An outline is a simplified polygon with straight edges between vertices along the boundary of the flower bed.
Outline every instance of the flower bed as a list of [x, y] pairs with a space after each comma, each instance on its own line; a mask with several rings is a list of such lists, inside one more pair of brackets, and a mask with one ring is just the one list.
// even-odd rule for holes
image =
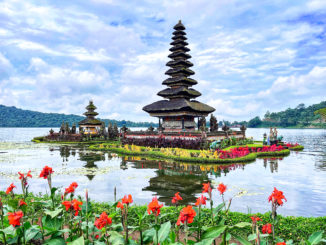
[[247, 147], [242, 147], [232, 148], [228, 150], [192, 150], [177, 148], [156, 148], [144, 147], [133, 145], [126, 145], [122, 146], [118, 144], [105, 144], [93, 145], [88, 148], [94, 150], [108, 151], [124, 155], [143, 156], [152, 157], [150, 158], [168, 159], [176, 161], [188, 162], [209, 163], [234, 163], [247, 162], [254, 161], [257, 157], [270, 156], [285, 156], [291, 153], [288, 149], [278, 147], [267, 147], [263, 148]]
[[304, 148], [303, 146], [298, 144], [298, 143], [293, 144], [289, 143], [286, 143], [285, 145], [289, 150], [296, 151], [300, 151], [304, 149]]
[[[1, 225], [0, 240], [1, 244], [64, 244], [77, 245], [90, 244], [99, 245], [110, 244], [114, 245], [129, 244], [177, 244], [211, 245], [217, 238], [219, 243], [225, 245], [238, 240], [242, 244], [275, 244], [279, 245], [305, 242], [312, 245], [323, 241], [323, 232], [326, 228], [325, 217], [318, 218], [286, 217], [277, 216], [277, 209], [284, 205], [287, 200], [283, 192], [275, 188], [267, 199], [272, 205], [271, 213], [263, 215], [248, 215], [230, 212], [230, 207], [233, 197], [242, 196], [243, 192], [235, 193], [230, 192], [227, 186], [221, 183], [215, 188], [209, 183], [204, 183], [202, 193], [194, 205], [181, 206], [177, 203], [183, 198], [178, 192], [170, 198], [174, 206], [166, 209], [155, 196], [147, 207], [133, 205], [132, 195], [126, 195], [117, 202], [101, 204], [93, 203], [89, 200], [87, 189], [85, 193], [85, 198], [75, 197], [75, 191], [79, 184], [73, 181], [70, 186], [64, 189], [61, 196], [59, 188], [52, 186], [52, 176], [54, 172], [51, 167], [45, 166], [39, 176], [48, 182], [50, 196], [34, 196], [28, 193], [29, 186], [28, 181], [32, 177], [31, 173], [18, 173], [23, 195], [14, 195], [15, 183], [10, 184], [5, 193], [1, 193], [0, 212]], [[213, 195], [218, 195], [222, 203], [217, 206], [213, 204]]]

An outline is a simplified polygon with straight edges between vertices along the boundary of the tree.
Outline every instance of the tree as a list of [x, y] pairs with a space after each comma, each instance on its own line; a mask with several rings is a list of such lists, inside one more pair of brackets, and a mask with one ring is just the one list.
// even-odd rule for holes
[[248, 123], [248, 127], [254, 127], [252, 128], [260, 126], [262, 123], [261, 119], [257, 116], [255, 118], [251, 119]]
[[270, 118], [271, 114], [268, 109], [264, 116], [265, 119]]

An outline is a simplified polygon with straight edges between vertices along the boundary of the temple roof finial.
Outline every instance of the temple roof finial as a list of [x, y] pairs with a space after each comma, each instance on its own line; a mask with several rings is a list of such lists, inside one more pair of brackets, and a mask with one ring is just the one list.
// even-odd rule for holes
[[183, 25], [181, 20], [178, 21], [178, 22], [174, 27], [175, 30], [185, 30], [185, 26]]

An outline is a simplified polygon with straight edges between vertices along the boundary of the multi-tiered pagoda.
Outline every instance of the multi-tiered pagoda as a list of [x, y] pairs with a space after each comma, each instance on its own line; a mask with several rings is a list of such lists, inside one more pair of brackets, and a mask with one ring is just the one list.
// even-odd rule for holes
[[168, 57], [172, 59], [166, 65], [171, 68], [164, 74], [171, 76], [168, 79], [164, 80], [162, 84], [169, 87], [159, 92], [158, 95], [164, 98], [164, 99], [143, 107], [143, 110], [147, 112], [152, 116], [159, 118], [159, 124], [163, 127], [164, 131], [182, 131], [180, 130], [193, 131], [196, 127], [195, 118], [204, 117], [216, 110], [214, 108], [203, 103], [201, 103], [193, 99], [198, 97], [202, 94], [191, 87], [197, 84], [196, 80], [189, 78], [196, 73], [188, 68], [194, 65], [188, 60], [192, 57], [187, 53], [191, 50], [186, 46], [188, 45], [184, 26], [179, 20], [179, 23], [175, 25], [171, 44], [173, 47], [169, 49], [172, 53]]
[[95, 118], [98, 114], [95, 110], [98, 108], [93, 104], [93, 101], [90, 101], [88, 106], [86, 108], [87, 111], [83, 114], [87, 117], [83, 120], [78, 123], [79, 125], [79, 130], [84, 134], [99, 134], [102, 126], [104, 122], [101, 121]]

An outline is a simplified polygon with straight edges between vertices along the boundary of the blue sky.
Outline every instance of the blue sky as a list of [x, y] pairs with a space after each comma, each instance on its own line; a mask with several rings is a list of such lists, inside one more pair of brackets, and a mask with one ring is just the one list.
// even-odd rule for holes
[[166, 78], [166, 73], [172, 28], [181, 18], [186, 28], [193, 65], [193, 70], [197, 73], [192, 77], [199, 82], [194, 88], [203, 93], [199, 100], [216, 108], [215, 116], [220, 120], [247, 120], [257, 115], [263, 116], [266, 111], [277, 111], [296, 106], [301, 103], [308, 105], [325, 100], [326, 82], [326, 0], [299, 1], [267, 0], [221, 0], [217, 1], [205, 0], [144, 1], [134, 0], [124, 1], [118, 0], [64, 1], [1, 0], [0, 5], [0, 104], [45, 112], [56, 112], [82, 114], [89, 99], [93, 100], [102, 118], [122, 119], [138, 121], [154, 121], [142, 110], [143, 106], [160, 99], [156, 93], [163, 89], [162, 81]]

